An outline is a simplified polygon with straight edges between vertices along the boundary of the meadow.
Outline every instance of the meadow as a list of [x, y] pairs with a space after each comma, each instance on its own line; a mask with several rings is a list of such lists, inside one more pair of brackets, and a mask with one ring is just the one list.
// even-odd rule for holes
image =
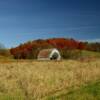
[[5, 61], [1, 60], [0, 63], [0, 100], [100, 100], [100, 95], [99, 97], [100, 91], [100, 60], [98, 57], [97, 59], [85, 60], [71, 60], [53, 61], [46, 61], [26, 60], [7, 60]]

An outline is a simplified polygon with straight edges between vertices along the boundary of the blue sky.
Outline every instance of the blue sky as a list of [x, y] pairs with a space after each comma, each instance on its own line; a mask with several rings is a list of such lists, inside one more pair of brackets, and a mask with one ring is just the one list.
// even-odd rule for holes
[[18, 45], [27, 41], [36, 39], [45, 38], [59, 37], [79, 39], [80, 40], [99, 40], [100, 38], [100, 1], [98, 0], [0, 0], [0, 43], [4, 44], [8, 48], [17, 46]]

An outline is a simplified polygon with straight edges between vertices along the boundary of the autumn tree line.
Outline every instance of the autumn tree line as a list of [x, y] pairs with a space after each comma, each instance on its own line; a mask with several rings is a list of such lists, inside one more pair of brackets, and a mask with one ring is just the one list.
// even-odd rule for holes
[[73, 39], [58, 38], [55, 38], [51, 39], [41, 40], [41, 39], [33, 41], [28, 41], [27, 43], [21, 44], [17, 47], [13, 48], [10, 49], [11, 56], [12, 54], [14, 58], [17, 59], [36, 59], [38, 54], [40, 50], [50, 48], [56, 48], [60, 51], [62, 58], [66, 58], [64, 59], [71, 58], [75, 58], [80, 56], [81, 55], [81, 51], [84, 50], [99, 52], [100, 52], [100, 43], [93, 43], [83, 42], [77, 41]]
[[93, 43], [83, 42], [77, 41], [73, 39], [57, 38], [51, 38], [53, 39], [48, 39], [44, 40], [40, 39], [33, 41], [29, 41], [14, 48], [8, 49], [6, 49], [1, 43], [0, 46], [0, 56], [12, 57], [16, 59], [36, 59], [38, 54], [40, 50], [50, 48], [56, 48], [60, 51], [62, 58], [66, 59], [69, 58], [77, 58], [81, 56], [81, 51], [84, 50], [92, 51], [96, 52], [100, 52], [100, 43]]

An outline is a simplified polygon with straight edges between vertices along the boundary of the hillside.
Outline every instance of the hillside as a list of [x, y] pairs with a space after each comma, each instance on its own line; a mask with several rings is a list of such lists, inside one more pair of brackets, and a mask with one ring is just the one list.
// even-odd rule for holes
[[14, 58], [20, 58], [18, 59], [23, 58], [24, 59], [29, 58], [27, 59], [32, 58], [30, 59], [35, 58], [36, 58], [38, 53], [41, 49], [48, 48], [56, 48], [62, 51], [63, 50], [70, 50], [79, 49], [80, 50], [85, 49], [85, 44], [81, 42], [77, 41], [73, 39], [58, 38], [54, 38], [52, 39], [48, 39], [44, 40], [38, 39], [40, 40], [30, 41], [25, 43], [18, 46], [19, 47], [11, 48], [10, 51], [13, 56], [14, 54]]
[[45, 40], [40, 39], [32, 41], [29, 41], [23, 44], [21, 44], [17, 47], [13, 48], [10, 49], [11, 54], [13, 55], [15, 59], [36, 59], [39, 52], [41, 50], [47, 48], [45, 49], [50, 48], [57, 48], [61, 53], [62, 58], [66, 59], [69, 58], [73, 58], [74, 56], [75, 60], [78, 56], [82, 56], [80, 55], [80, 51], [84, 50], [91, 51], [100, 52], [100, 43], [91, 43], [78, 41], [73, 39], [63, 38], [54, 38], [50, 39], [43, 39]]

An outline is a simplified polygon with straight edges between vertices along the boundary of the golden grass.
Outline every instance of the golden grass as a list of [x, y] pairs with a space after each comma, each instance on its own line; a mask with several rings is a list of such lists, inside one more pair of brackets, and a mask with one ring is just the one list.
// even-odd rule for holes
[[68, 89], [72, 87], [76, 88], [85, 83], [85, 84], [92, 81], [99, 80], [100, 80], [100, 59], [96, 59], [98, 60], [87, 62], [68, 60], [66, 60], [58, 62], [52, 61], [48, 62], [44, 61], [18, 61], [3, 63], [1, 61], [0, 66], [0, 95], [7, 95], [19, 97], [21, 99], [16, 99], [19, 100], [25, 100], [23, 99], [29, 100], [34, 99], [39, 100], [43, 99], [47, 96], [54, 94], [56, 95], [58, 94], [65, 89], [70, 90]]

